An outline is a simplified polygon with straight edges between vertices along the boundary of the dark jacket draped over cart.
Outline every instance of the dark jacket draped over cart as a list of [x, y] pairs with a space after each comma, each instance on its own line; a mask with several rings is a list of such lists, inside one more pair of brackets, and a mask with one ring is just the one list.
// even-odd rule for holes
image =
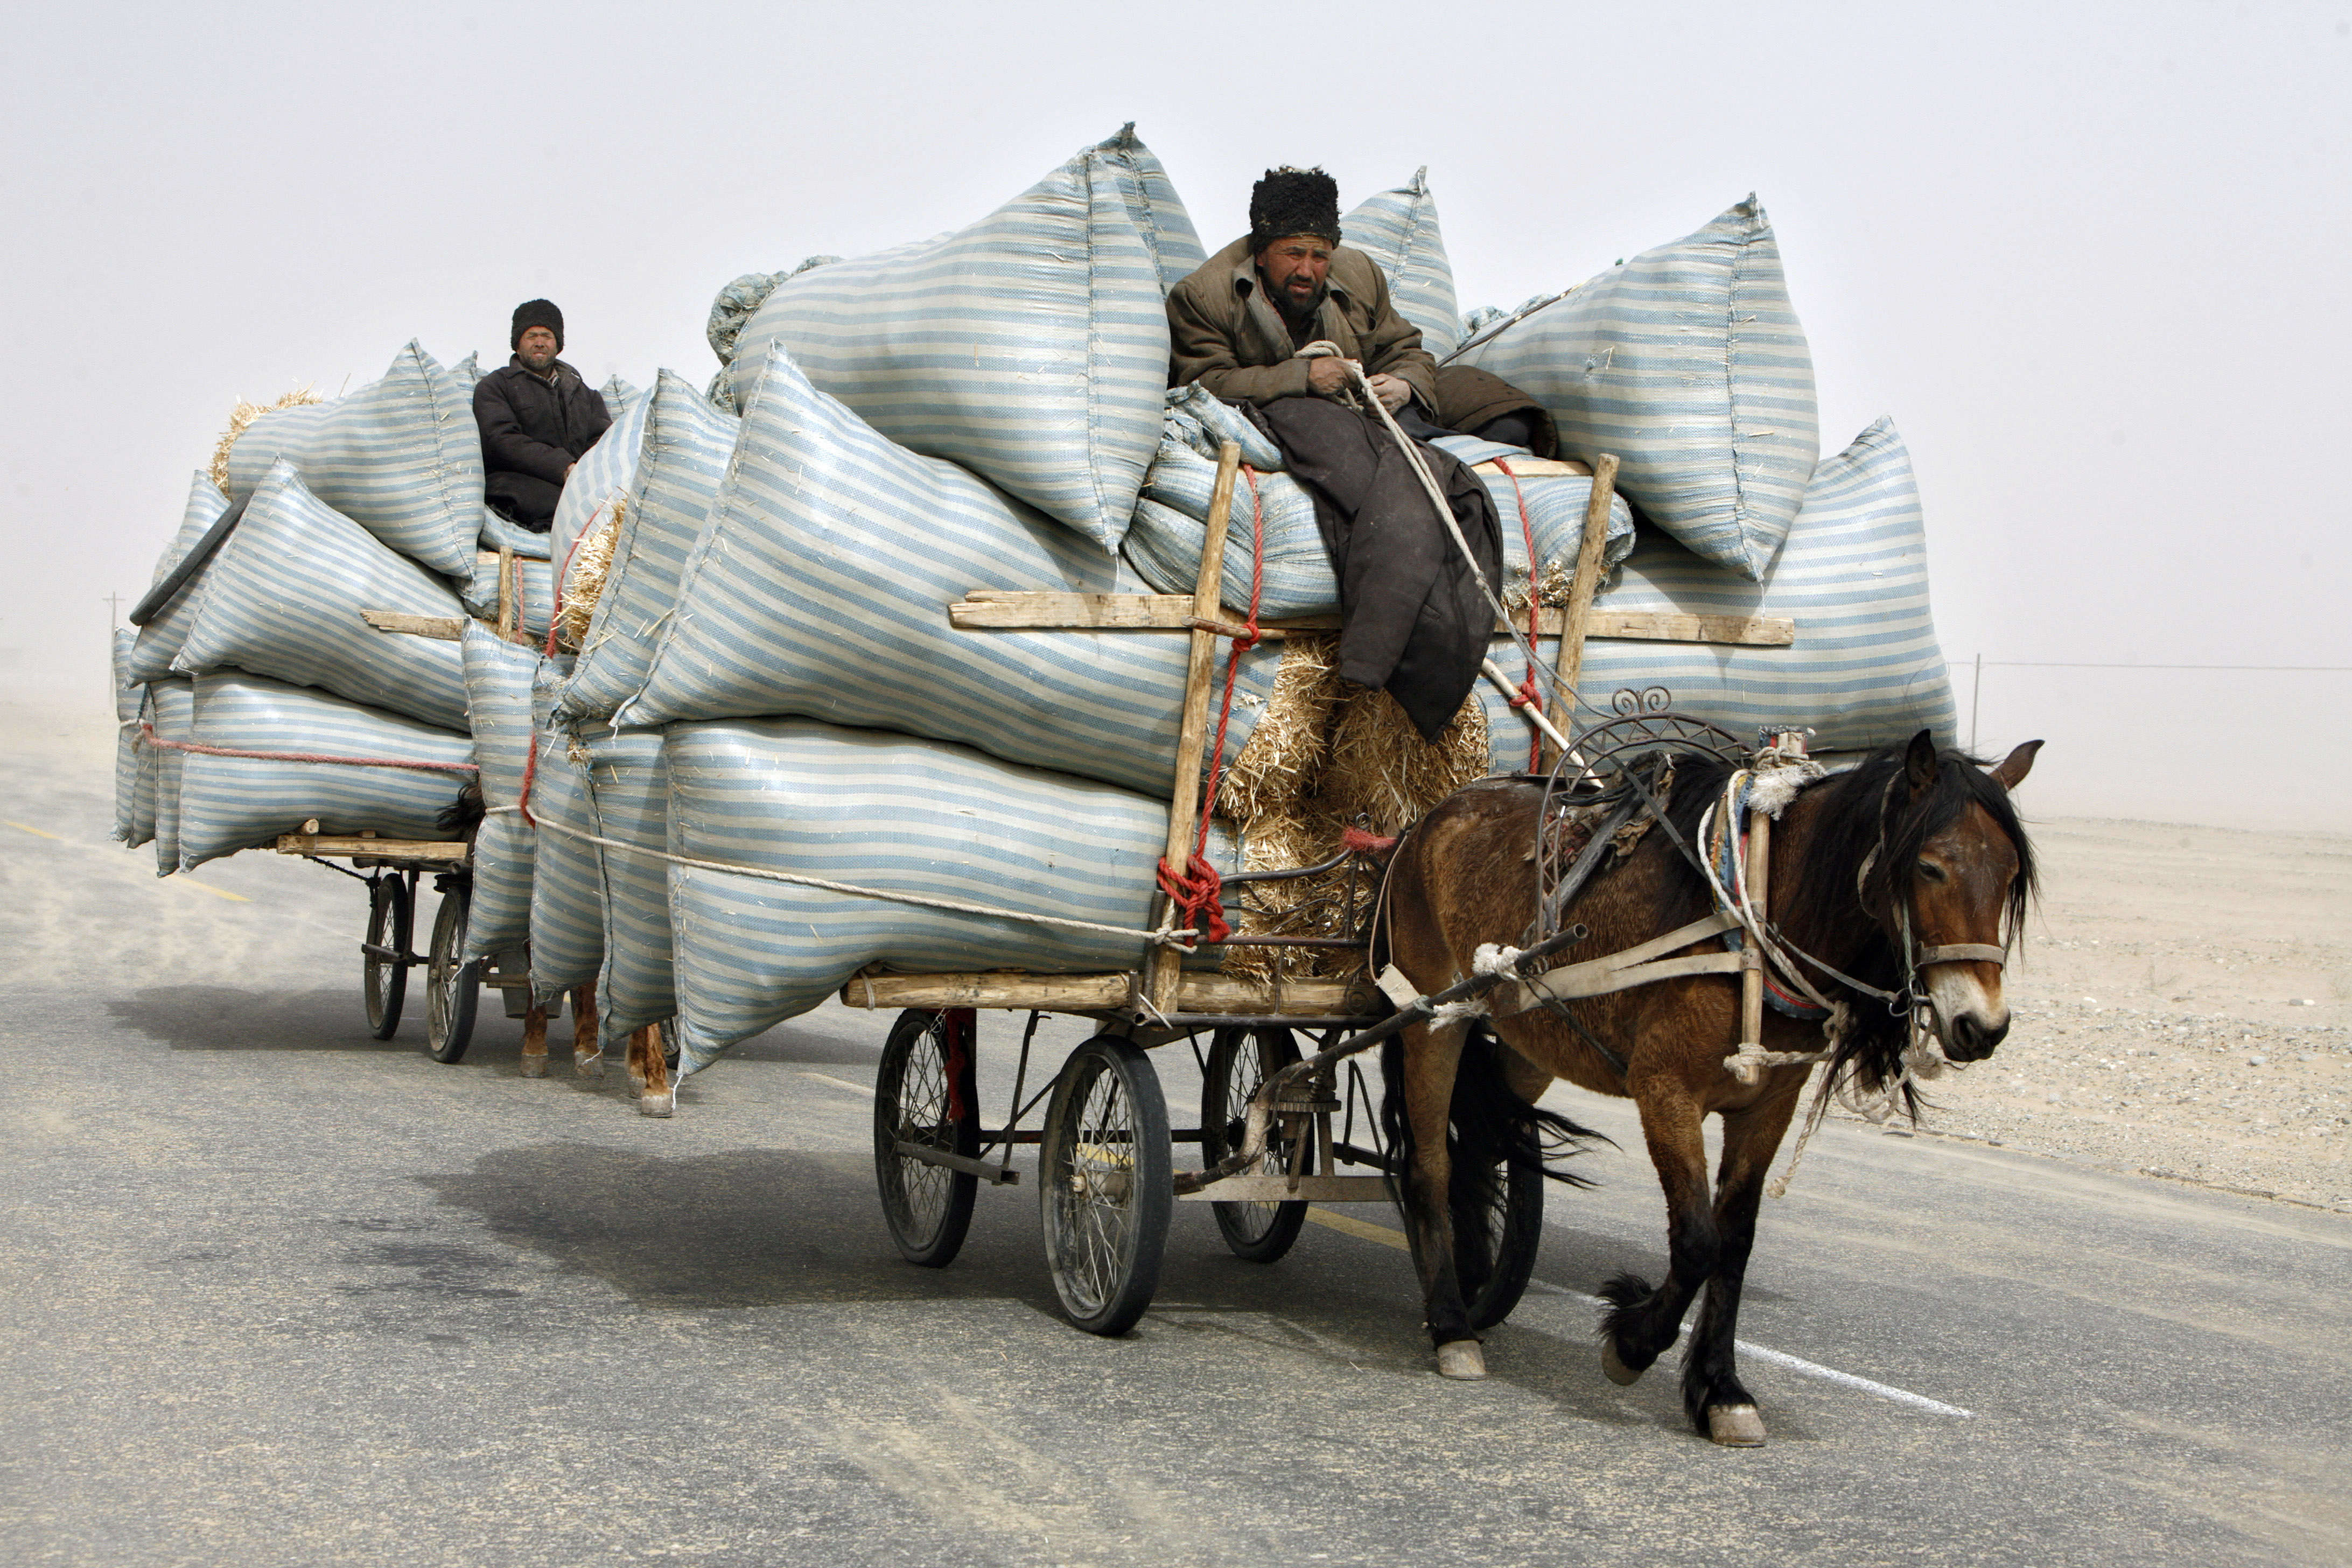
[[485, 375], [475, 386], [474, 409], [480, 433], [485, 470], [485, 500], [492, 509], [523, 527], [544, 531], [551, 525], [568, 468], [593, 447], [613, 421], [599, 392], [587, 386], [574, 368], [557, 359], [546, 377], [530, 371], [517, 355], [506, 365]]
[[[1433, 434], [1446, 384], [1412, 326], [1395, 310], [1385, 279], [1369, 258], [1344, 246], [1333, 249], [1323, 300], [1295, 329], [1265, 294], [1246, 237], [1219, 252], [1171, 292], [1171, 385], [1197, 382], [1220, 397], [1244, 406], [1282, 448], [1291, 473], [1308, 489], [1340, 592], [1339, 675], [1351, 683], [1389, 690], [1424, 738], [1433, 741], [1454, 716], [1477, 679], [1494, 630], [1494, 613], [1393, 437], [1375, 416], [1310, 392], [1307, 361], [1296, 357], [1298, 347], [1319, 339], [1330, 342], [1370, 374], [1388, 374], [1408, 384], [1414, 398], [1398, 416], [1404, 427]], [[1501, 531], [1485, 484], [1455, 458], [1417, 440], [1413, 444], [1449, 501], [1456, 523], [1491, 584], [1501, 582]], [[1498, 402], [1490, 386], [1475, 393], [1485, 405]]]

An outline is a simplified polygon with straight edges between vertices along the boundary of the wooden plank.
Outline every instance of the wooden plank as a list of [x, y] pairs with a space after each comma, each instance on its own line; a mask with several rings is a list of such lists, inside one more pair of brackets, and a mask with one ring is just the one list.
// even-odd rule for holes
[[843, 987], [840, 999], [847, 1006], [888, 1010], [965, 1006], [1077, 1012], [1107, 1011], [1126, 1005], [1131, 993], [1130, 977], [1125, 974], [1077, 975], [992, 972], [973, 973], [926, 974], [878, 974], [853, 976]]
[[[1187, 630], [1196, 615], [1192, 597], [1171, 595], [1120, 595], [975, 589], [948, 607], [951, 626], [963, 630], [1020, 629]], [[1790, 646], [1795, 639], [1795, 623], [1788, 617], [1723, 616], [1593, 610], [1587, 614], [1585, 638], [1667, 641], [1752, 646]], [[1278, 637], [1288, 631], [1337, 631], [1339, 616], [1323, 616], [1263, 622], [1264, 636]], [[1538, 617], [1541, 637], [1560, 637], [1568, 612], [1546, 606]], [[1246, 619], [1244, 613], [1223, 607], [1214, 618], [1237, 625]]]
[[414, 635], [437, 640], [462, 641], [467, 617], [441, 617], [370, 609], [362, 611], [361, 616], [367, 625], [381, 633]]
[[[1508, 458], [1512, 476], [1521, 479], [1564, 477], [1590, 477], [1593, 472], [1592, 468], [1579, 460], [1535, 458], [1531, 457]], [[1474, 471], [1481, 475], [1502, 476], [1502, 469], [1496, 462], [1491, 460], [1475, 465]]]
[[[1226, 546], [1233, 495], [1241, 463], [1238, 443], [1222, 442], [1188, 625], [1190, 638], [1188, 668], [1162, 861], [1162, 874], [1181, 878], [1193, 852], [1197, 830], [1214, 803], [1200, 799], [1202, 766], [1207, 748], [1208, 715], [1219, 637], [1199, 623], [1220, 615], [1223, 563]], [[1170, 947], [1154, 948], [1147, 961], [1147, 989], [1152, 1006], [1164, 1013], [1173, 1008], [1183, 956]]]
[[[1597, 458], [1578, 555], [1556, 654], [1554, 696], [1565, 710], [1559, 715], [1559, 725], [1572, 730], [1575, 726], [1575, 707], [1586, 640], [1591, 634], [1591, 616], [1605, 544], [1619, 461], [1615, 455], [1603, 453]], [[1539, 754], [1545, 766], [1555, 765], [1569, 743], [1560, 739], [1543, 748]], [[1535, 585], [1531, 578], [1528, 590], [1533, 598]]]
[[362, 857], [380, 859], [407, 859], [461, 862], [470, 855], [470, 846], [462, 841], [446, 842], [395, 840], [371, 837], [296, 834], [280, 836], [273, 847], [278, 853], [325, 857]]
[[[880, 1010], [966, 1006], [1103, 1014], [1126, 1007], [1132, 993], [1131, 977], [1126, 974], [1040, 974], [1008, 971], [961, 973], [858, 975], [846, 982], [840, 994], [845, 1005]], [[1179, 977], [1173, 1012], [1228, 1015], [1306, 1016], [1367, 1016], [1381, 1009], [1370, 984], [1341, 980], [1294, 979], [1268, 984], [1205, 972], [1186, 972]]]

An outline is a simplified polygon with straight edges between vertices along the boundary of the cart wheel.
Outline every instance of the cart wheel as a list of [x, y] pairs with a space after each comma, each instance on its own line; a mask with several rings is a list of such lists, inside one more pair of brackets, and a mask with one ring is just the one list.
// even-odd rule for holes
[[469, 1043], [478, 998], [479, 962], [462, 963], [470, 900], [470, 882], [452, 878], [444, 886], [433, 931], [427, 966], [427, 1053], [436, 1061], [448, 1065], [460, 1061]]
[[[386, 950], [404, 955], [412, 949], [414, 900], [410, 887], [399, 872], [371, 878], [366, 942], [368, 948]], [[403, 1009], [409, 966], [370, 951], [363, 954], [362, 989], [371, 1036], [377, 1040], [388, 1040], [396, 1033]]]
[[1171, 1212], [1173, 1173], [1165, 1103], [1155, 1070], [1144, 1052], [1125, 1038], [1103, 1034], [1087, 1040], [1074, 1052], [1057, 1077], [1046, 1114], [1040, 1161], [1041, 1206], [1049, 1268], [1061, 1306], [1075, 1326], [1096, 1334], [1116, 1335], [1134, 1326], [1155, 1293]]
[[[1205, 1065], [1201, 1118], [1203, 1163], [1213, 1165], [1243, 1146], [1249, 1104], [1263, 1082], [1301, 1057], [1290, 1029], [1229, 1027], [1215, 1031]], [[1217, 1225], [1229, 1249], [1238, 1258], [1256, 1263], [1274, 1263], [1290, 1251], [1305, 1223], [1307, 1204], [1304, 1201], [1217, 1203], [1212, 1205]], [[1265, 1173], [1290, 1174], [1292, 1149], [1278, 1143], [1261, 1168]], [[1311, 1148], [1305, 1169], [1312, 1169]]]
[[1457, 1198], [1454, 1215], [1456, 1271], [1472, 1327], [1481, 1331], [1503, 1322], [1518, 1303], [1532, 1276], [1541, 1236], [1545, 1179], [1537, 1169], [1498, 1165], [1492, 1196], [1483, 1205]]
[[877, 1074], [874, 1126], [876, 1166], [884, 1215], [900, 1253], [912, 1264], [942, 1268], [957, 1256], [968, 1232], [979, 1178], [909, 1156], [898, 1145], [917, 1145], [974, 1159], [980, 1151], [980, 1121], [974, 1068], [975, 1014], [967, 1007], [937, 1011], [912, 1009], [898, 1016], [887, 1037]]

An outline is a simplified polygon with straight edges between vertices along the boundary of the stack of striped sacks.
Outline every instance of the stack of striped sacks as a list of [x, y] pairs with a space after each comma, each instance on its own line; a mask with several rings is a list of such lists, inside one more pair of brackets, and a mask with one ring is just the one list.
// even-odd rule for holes
[[[564, 927], [577, 973], [600, 962], [614, 1035], [676, 1013], [688, 1071], [735, 1042], [808, 1008], [869, 963], [910, 970], [1132, 968], [1150, 910], [1181, 696], [1182, 638], [1059, 631], [956, 632], [941, 609], [971, 587], [1179, 593], [1192, 585], [1216, 442], [1238, 439], [1254, 470], [1244, 545], [1228, 556], [1227, 603], [1249, 603], [1250, 543], [1262, 539], [1262, 615], [1328, 613], [1337, 597], [1305, 498], [1250, 426], [1200, 392], [1163, 393], [1162, 295], [1203, 253], [1151, 155], [1123, 132], [968, 229], [874, 257], [742, 279], [719, 296], [710, 335], [728, 364], [708, 396], [667, 372], [652, 396], [625, 522], [576, 667], [540, 705], [551, 721], [536, 764], [542, 866], [562, 838], [579, 873], [539, 884], [603, 889], [599, 918], [535, 910], [531, 931], [542, 963]], [[1585, 658], [1584, 701], [1601, 709], [1615, 688], [1672, 686], [1682, 709], [1735, 728], [1811, 723], [1829, 746], [1871, 745], [1923, 724], [1949, 732], [1950, 701], [1927, 613], [1917, 507], [1900, 443], [1882, 421], [1841, 456], [1816, 466], [1810, 361], [1754, 202], [1551, 304], [1469, 335], [1463, 358], [1496, 366], [1554, 409], [1567, 458], [1622, 457], [1608, 609], [1795, 617], [1795, 647], [1597, 643]], [[1349, 214], [1349, 237], [1382, 264], [1401, 307], [1439, 346], [1463, 340], [1433, 205], [1420, 178]], [[1517, 589], [1555, 595], [1573, 553], [1590, 482], [1516, 479], [1490, 475]], [[1237, 664], [1226, 755], [1246, 754], [1282, 657], [1261, 647]], [[1477, 697], [1498, 770], [1524, 761], [1528, 729], [1499, 692]], [[949, 910], [878, 900], [843, 889], [874, 889], [967, 907]], [[1211, 859], [1230, 871], [1243, 848], [1222, 829], [1209, 837]], [[1446, 443], [1473, 463], [1512, 455], [1466, 439]], [[1635, 549], [1633, 512], [1655, 525]]]
[[[411, 342], [383, 379], [340, 399], [263, 412], [234, 437], [215, 472], [194, 474], [183, 525], [155, 569], [160, 584], [240, 500], [245, 510], [226, 538], [137, 632], [118, 634], [114, 658], [119, 723], [117, 837], [133, 847], [152, 841], [163, 876], [318, 825], [320, 833], [414, 840], [448, 837], [445, 816], [476, 773], [474, 716], [460, 644], [370, 630], [363, 610], [448, 620], [497, 605], [497, 545], [530, 556], [515, 570], [523, 632], [543, 635], [553, 604], [548, 536], [515, 529], [483, 508], [480, 450], [471, 411], [472, 358], [447, 369]], [[566, 492], [567, 511], [625, 487], [627, 474], [604, 471], [635, 444], [625, 439], [590, 453]], [[520, 944], [525, 925], [476, 921], [469, 957]], [[642, 400], [617, 380], [604, 389], [621, 426], [643, 420]]]

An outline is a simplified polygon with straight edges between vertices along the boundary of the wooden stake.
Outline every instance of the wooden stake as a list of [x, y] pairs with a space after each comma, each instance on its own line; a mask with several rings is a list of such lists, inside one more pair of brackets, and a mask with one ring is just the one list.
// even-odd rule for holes
[[[1217, 637], [1196, 624], [1190, 631], [1190, 654], [1164, 852], [1167, 863], [1181, 874], [1190, 858], [1202, 814], [1214, 806], [1201, 799], [1201, 771], [1207, 741], [1207, 722]], [[1241, 459], [1238, 443], [1222, 443], [1193, 599], [1192, 617], [1212, 621], [1222, 618], [1222, 570], [1233, 495]], [[1147, 994], [1151, 1005], [1164, 1013], [1173, 1008], [1183, 954], [1165, 946], [1154, 948], [1149, 958]]]
[[497, 624], [499, 635], [508, 640], [513, 640], [520, 626], [520, 605], [511, 586], [511, 579], [519, 570], [515, 554], [510, 549], [503, 546], [499, 549]]
[[[1750, 932], [1742, 948], [1741, 983], [1742, 990], [1741, 1044], [1761, 1048], [1760, 1036], [1763, 1008], [1763, 957], [1760, 945]], [[1759, 918], [1768, 914], [1769, 871], [1771, 818], [1762, 811], [1751, 812], [1747, 856], [1747, 886], [1749, 903]], [[1735, 1069], [1735, 1074], [1742, 1083], [1752, 1084], [1760, 1079], [1761, 1068], [1749, 1064]]]
[[[1574, 697], [1580, 681], [1583, 651], [1605, 545], [1619, 459], [1614, 454], [1597, 454], [1579, 552], [1556, 661], [1556, 694], [1560, 709], [1554, 721], [1564, 732], [1575, 730]], [[1547, 748], [1545, 761], [1548, 766], [1558, 760], [1558, 748]], [[1530, 573], [1538, 570], [1538, 563], [1530, 563]]]

